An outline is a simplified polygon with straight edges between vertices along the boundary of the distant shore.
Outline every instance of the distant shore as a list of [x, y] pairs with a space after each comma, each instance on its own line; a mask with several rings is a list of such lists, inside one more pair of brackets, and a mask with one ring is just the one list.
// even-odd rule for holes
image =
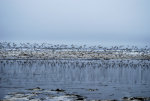
[[56, 45], [46, 44], [41, 44], [39, 45], [35, 43], [36, 44], [25, 43], [27, 44], [19, 44], [3, 42], [4, 43], [0, 43], [0, 59], [107, 59], [144, 59], [149, 60], [150, 58], [150, 48], [147, 47], [139, 49], [136, 46], [128, 48], [130, 47], [117, 46], [113, 46], [110, 48], [108, 48], [100, 46], [92, 46], [88, 47], [85, 45], [81, 46], [73, 45], [69, 46], [65, 45]]
[[110, 50], [108, 51], [102, 51], [104, 50], [100, 51], [77, 51], [71, 50], [73, 51], [67, 51], [67, 50], [65, 51], [61, 50], [57, 51], [49, 50], [42, 50], [38, 51], [34, 50], [35, 51], [31, 50], [8, 50], [2, 51], [1, 49], [0, 54], [0, 59], [107, 59], [105, 60], [110, 59], [150, 59], [150, 53], [137, 52], [131, 51], [132, 52], [119, 51], [115, 51], [115, 52]]

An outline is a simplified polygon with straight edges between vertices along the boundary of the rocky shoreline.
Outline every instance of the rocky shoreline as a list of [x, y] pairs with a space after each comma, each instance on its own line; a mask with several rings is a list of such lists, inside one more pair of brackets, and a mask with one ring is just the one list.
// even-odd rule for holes
[[[103, 100], [99, 99], [96, 99], [90, 100], [83, 96], [77, 94], [69, 93], [66, 91], [62, 89], [53, 89], [49, 90], [43, 89], [39, 87], [35, 87], [35, 88], [26, 89], [26, 92], [14, 92], [10, 93], [4, 97], [5, 98], [0, 101], [150, 101], [150, 97], [123, 97], [123, 98], [118, 100], [116, 99], [101, 99]], [[89, 89], [87, 90], [93, 92], [97, 90], [93, 89]]]

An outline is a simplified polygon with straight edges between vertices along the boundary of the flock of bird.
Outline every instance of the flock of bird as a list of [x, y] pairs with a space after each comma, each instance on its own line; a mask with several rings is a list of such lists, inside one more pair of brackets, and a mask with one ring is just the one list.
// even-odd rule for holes
[[147, 45], [143, 48], [139, 48], [135, 46], [129, 47], [128, 45], [127, 47], [123, 46], [116, 46], [108, 47], [110, 48], [99, 46], [101, 45], [95, 46], [89, 46], [89, 47], [85, 45], [81, 46], [75, 45], [54, 45], [46, 43], [41, 44], [33, 43], [34, 44], [26, 43], [22, 43], [18, 44], [5, 42], [0, 42], [0, 59], [150, 59], [150, 49]]

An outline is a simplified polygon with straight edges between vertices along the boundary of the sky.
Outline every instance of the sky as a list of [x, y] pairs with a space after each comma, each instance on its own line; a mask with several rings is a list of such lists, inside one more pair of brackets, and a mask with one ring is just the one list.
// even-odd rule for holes
[[106, 45], [136, 45], [143, 46], [147, 45], [150, 46], [150, 0], [0, 0], [0, 41], [19, 42], [47, 42], [61, 44], [92, 44], [99, 45], [97, 44]]

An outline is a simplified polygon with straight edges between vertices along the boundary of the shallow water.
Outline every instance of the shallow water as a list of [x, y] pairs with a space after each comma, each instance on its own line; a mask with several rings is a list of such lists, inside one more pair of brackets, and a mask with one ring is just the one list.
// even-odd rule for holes
[[150, 97], [150, 61], [146, 60], [0, 60], [0, 99], [2, 99], [8, 94], [12, 92], [27, 92], [26, 88], [27, 89], [38, 87], [39, 87], [46, 90], [59, 89], [63, 89], [67, 92], [65, 93], [73, 94], [77, 94], [83, 96], [87, 99], [118, 99], [118, 100], [126, 96], [128, 97], [135, 96]]

